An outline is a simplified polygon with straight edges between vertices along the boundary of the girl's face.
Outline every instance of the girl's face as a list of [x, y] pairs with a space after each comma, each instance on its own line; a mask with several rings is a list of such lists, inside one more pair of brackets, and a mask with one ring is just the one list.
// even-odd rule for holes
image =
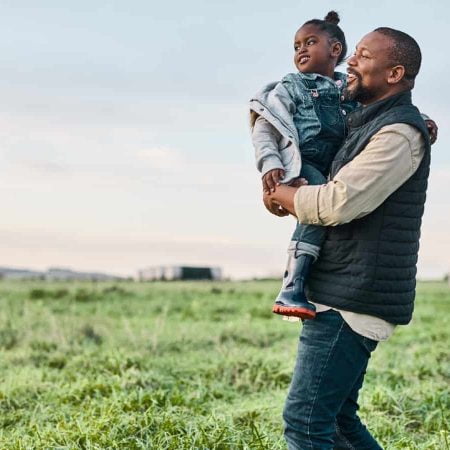
[[303, 25], [295, 34], [294, 43], [294, 63], [298, 70], [303, 73], [316, 73], [327, 76], [332, 76], [340, 51], [337, 51], [339, 43], [331, 44], [328, 34], [322, 31], [314, 25]]

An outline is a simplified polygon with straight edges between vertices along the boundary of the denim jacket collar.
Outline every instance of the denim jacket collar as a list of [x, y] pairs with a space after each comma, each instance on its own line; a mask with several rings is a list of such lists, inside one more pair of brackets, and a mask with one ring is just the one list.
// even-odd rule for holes
[[337, 81], [341, 81], [342, 85], [346, 85], [347, 75], [341, 72], [334, 72], [334, 79], [315, 73], [306, 73], [298, 72], [299, 76], [306, 79], [312, 80], [323, 79], [331, 81], [335, 83]]

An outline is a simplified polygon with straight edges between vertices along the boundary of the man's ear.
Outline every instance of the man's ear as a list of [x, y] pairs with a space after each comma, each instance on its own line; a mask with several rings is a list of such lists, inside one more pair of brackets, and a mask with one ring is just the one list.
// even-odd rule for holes
[[332, 44], [331, 49], [331, 56], [339, 58], [340, 54], [341, 55], [343, 48], [341, 43], [340, 42], [336, 42]]
[[388, 76], [387, 80], [388, 84], [396, 84], [403, 80], [405, 75], [405, 67], [402, 65], [398, 65], [393, 67], [388, 71]]

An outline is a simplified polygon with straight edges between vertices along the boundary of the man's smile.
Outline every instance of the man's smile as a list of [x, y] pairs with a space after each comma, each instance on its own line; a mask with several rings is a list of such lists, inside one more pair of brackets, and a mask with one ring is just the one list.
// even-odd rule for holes
[[361, 78], [361, 76], [359, 74], [352, 70], [348, 69], [347, 72], [347, 85], [349, 85], [353, 82], [358, 79], [359, 81]]

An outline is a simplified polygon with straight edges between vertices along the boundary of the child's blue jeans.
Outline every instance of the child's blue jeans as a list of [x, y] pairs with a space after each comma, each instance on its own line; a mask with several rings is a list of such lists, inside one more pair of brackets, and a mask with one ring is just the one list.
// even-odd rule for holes
[[[297, 225], [291, 239], [293, 241], [297, 241], [318, 247], [320, 248], [324, 240], [326, 231], [326, 227], [313, 225], [306, 225], [297, 223]], [[325, 184], [327, 181], [326, 177], [317, 169], [313, 165], [303, 162], [300, 177], [306, 179], [310, 185], [318, 185]], [[302, 249], [301, 244], [297, 248], [301, 253]]]

